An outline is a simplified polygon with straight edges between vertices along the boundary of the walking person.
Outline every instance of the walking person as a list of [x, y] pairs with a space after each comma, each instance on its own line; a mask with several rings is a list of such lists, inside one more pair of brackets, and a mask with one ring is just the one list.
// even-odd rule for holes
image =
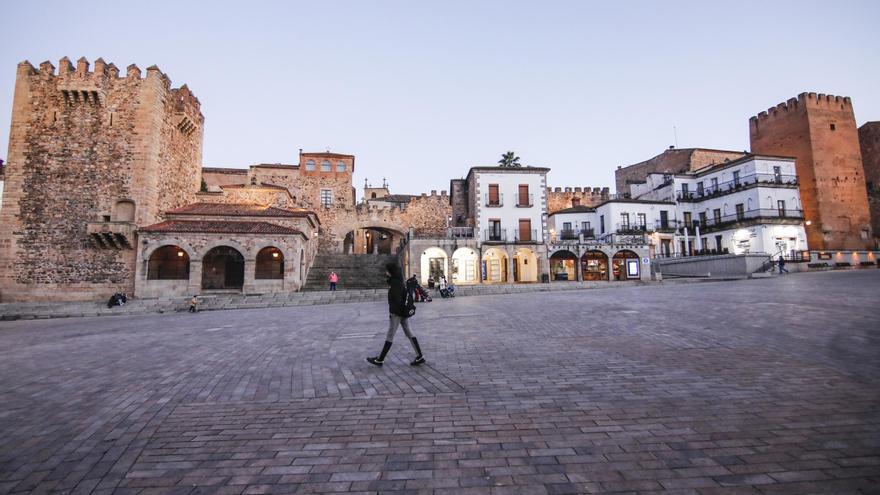
[[328, 277], [330, 285], [330, 290], [332, 291], [336, 291], [337, 284], [338, 280], [338, 275], [334, 272], [336, 271], [331, 271], [331, 272]]
[[193, 295], [190, 301], [190, 306], [188, 312], [193, 313], [198, 312], [198, 306], [199, 302], [198, 297], [197, 295]]
[[409, 323], [409, 314], [407, 306], [407, 295], [400, 266], [395, 262], [391, 262], [386, 265], [386, 279], [389, 286], [387, 299], [389, 307], [389, 326], [383, 348], [379, 356], [367, 358], [367, 362], [380, 367], [384, 364], [384, 360], [392, 345], [398, 326], [402, 326], [405, 335], [409, 339], [416, 354], [415, 358], [409, 365], [418, 366], [426, 362], [416, 338], [411, 331]]
[[778, 260], [778, 267], [780, 276], [783, 272], [787, 274], [790, 272], [784, 267], [785, 265], [785, 261], [784, 257], [781, 253]]

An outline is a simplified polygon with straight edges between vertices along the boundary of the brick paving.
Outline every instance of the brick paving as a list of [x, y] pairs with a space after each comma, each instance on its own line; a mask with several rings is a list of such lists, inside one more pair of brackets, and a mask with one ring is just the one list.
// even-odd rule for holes
[[880, 271], [806, 273], [762, 280], [468, 297], [422, 304], [413, 323], [430, 364], [411, 369], [411, 350], [401, 335], [383, 369], [370, 366], [362, 358], [380, 349], [387, 317], [382, 302], [175, 314], [0, 322], [0, 493], [310, 493], [517, 494], [616, 493], [730, 494], [880, 493], [880, 331], [876, 321]]

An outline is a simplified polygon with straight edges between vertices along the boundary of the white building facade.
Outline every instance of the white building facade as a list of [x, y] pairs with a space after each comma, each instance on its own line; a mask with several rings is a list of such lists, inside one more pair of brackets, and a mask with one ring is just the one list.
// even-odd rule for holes
[[740, 159], [710, 166], [693, 172], [676, 174], [649, 174], [645, 183], [631, 185], [631, 197], [643, 201], [664, 201], [673, 203], [674, 216], [668, 216], [668, 224], [674, 229], [655, 229], [651, 236], [655, 254], [661, 256], [675, 256], [701, 254], [742, 254], [759, 253], [773, 256], [788, 255], [808, 250], [799, 191], [794, 158], [748, 155]]

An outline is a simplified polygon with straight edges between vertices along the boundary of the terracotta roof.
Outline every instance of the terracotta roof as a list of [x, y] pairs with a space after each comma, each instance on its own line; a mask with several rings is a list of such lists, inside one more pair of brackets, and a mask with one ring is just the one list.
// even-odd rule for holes
[[140, 228], [139, 231], [146, 232], [205, 233], [255, 234], [305, 235], [298, 230], [266, 222], [235, 222], [213, 221], [168, 220], [163, 222]]
[[254, 204], [206, 203], [202, 202], [188, 205], [166, 212], [167, 214], [182, 215], [230, 216], [273, 217], [300, 217], [308, 215], [312, 213], [310, 210], [300, 209], [295, 210]]
[[284, 190], [289, 190], [285, 187], [271, 184], [260, 183], [262, 184], [251, 185], [253, 184], [236, 184], [220, 185], [221, 188], [258, 188]]

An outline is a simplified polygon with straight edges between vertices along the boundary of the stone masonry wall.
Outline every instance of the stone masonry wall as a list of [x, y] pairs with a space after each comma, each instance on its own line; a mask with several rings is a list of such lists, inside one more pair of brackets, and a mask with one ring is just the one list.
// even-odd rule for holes
[[859, 140], [868, 197], [872, 228], [875, 245], [875, 249], [880, 239], [880, 121], [866, 123], [859, 128]]
[[793, 98], [750, 119], [750, 139], [753, 153], [796, 157], [800, 192], [805, 218], [810, 223], [805, 227], [809, 249], [869, 249], [873, 243], [870, 234], [870, 218], [864, 174], [858, 137], [851, 100], [847, 97], [802, 92], [797, 98]]
[[[135, 224], [141, 226], [159, 221], [163, 210], [192, 201], [197, 190], [203, 119], [196, 99], [187, 91], [171, 90], [168, 78], [153, 66], [143, 79], [137, 66], [129, 66], [126, 77], [119, 77], [118, 68], [99, 59], [91, 72], [87, 61], [80, 58], [75, 69], [65, 57], [56, 75], [53, 64], [45, 61], [37, 70], [27, 62], [19, 63], [13, 108], [6, 191], [0, 216], [0, 297], [3, 301], [103, 299], [116, 290], [133, 292], [135, 253], [131, 250], [98, 249], [90, 244], [86, 229], [89, 222], [102, 222], [106, 215], [115, 220], [115, 206], [120, 199], [135, 203]], [[179, 126], [185, 116], [190, 123]]]
[[675, 173], [690, 171], [698, 169], [714, 163], [722, 163], [726, 160], [734, 160], [742, 157], [746, 154], [742, 152], [696, 148], [680, 149], [671, 148], [648, 160], [628, 166], [620, 167], [615, 171], [616, 194], [626, 194], [630, 192], [629, 184], [633, 182], [644, 182], [649, 173], [662, 173], [666, 172]]
[[577, 199], [582, 206], [595, 206], [609, 198], [609, 187], [602, 188], [596, 187], [592, 188], [588, 187], [565, 187], [564, 189], [560, 187], [553, 188], [547, 187], [547, 194], [548, 214], [552, 214], [556, 212], [573, 206], [573, 200]]

